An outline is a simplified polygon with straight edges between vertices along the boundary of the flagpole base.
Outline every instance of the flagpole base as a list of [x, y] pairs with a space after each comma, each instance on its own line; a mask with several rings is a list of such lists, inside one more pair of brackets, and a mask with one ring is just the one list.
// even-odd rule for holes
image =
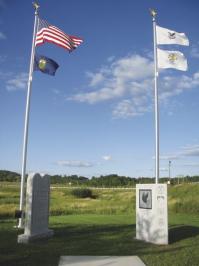
[[17, 228], [22, 229], [24, 229], [24, 222], [22, 218], [21, 219], [20, 217], [19, 222], [17, 226]]

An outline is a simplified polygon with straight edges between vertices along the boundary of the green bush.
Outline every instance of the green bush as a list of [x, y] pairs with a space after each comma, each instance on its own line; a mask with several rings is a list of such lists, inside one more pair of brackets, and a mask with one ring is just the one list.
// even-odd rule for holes
[[93, 194], [91, 189], [85, 188], [76, 188], [78, 189], [73, 189], [71, 192], [72, 195], [78, 198], [93, 198]]

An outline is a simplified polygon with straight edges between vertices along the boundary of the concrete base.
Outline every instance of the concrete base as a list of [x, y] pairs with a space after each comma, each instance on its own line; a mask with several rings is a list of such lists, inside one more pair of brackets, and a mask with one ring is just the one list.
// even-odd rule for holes
[[145, 264], [136, 256], [61, 256], [60, 259], [59, 264], [58, 266], [105, 266], [109, 265], [114, 266], [145, 266]]
[[48, 238], [53, 236], [54, 232], [53, 230], [49, 230], [45, 232], [40, 234], [31, 235], [23, 234], [18, 236], [18, 243], [23, 243], [27, 244], [34, 241], [39, 239]]

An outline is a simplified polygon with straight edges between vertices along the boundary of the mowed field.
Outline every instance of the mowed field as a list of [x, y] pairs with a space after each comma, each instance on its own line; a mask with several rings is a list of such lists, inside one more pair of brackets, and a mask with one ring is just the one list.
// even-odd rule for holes
[[27, 245], [21, 244], [17, 244], [17, 235], [24, 232], [13, 227], [18, 223], [14, 218], [14, 210], [18, 209], [19, 199], [19, 184], [14, 184], [0, 183], [0, 265], [4, 266], [27, 265], [25, 266], [42, 265], [57, 265], [61, 255], [136, 255], [140, 257], [146, 265], [153, 266], [166, 265], [181, 266], [185, 265], [190, 266], [199, 266], [199, 184], [188, 184], [170, 187], [168, 191], [169, 203], [169, 236], [170, 244], [166, 246], [160, 246], [135, 240], [135, 189], [93, 189], [91, 198], [80, 199], [75, 197], [71, 194], [72, 189], [68, 188], [51, 188], [50, 218], [50, 226], [54, 231], [55, 235], [51, 239], [39, 241]]

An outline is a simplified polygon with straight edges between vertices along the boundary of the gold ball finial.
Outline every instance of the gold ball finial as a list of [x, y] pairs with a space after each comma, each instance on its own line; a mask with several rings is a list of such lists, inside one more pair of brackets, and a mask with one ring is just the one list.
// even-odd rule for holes
[[151, 16], [154, 18], [156, 17], [157, 13], [155, 9], [150, 9]]
[[34, 2], [32, 3], [34, 8], [35, 8], [35, 10], [36, 12], [39, 8], [40, 7], [38, 3]]

